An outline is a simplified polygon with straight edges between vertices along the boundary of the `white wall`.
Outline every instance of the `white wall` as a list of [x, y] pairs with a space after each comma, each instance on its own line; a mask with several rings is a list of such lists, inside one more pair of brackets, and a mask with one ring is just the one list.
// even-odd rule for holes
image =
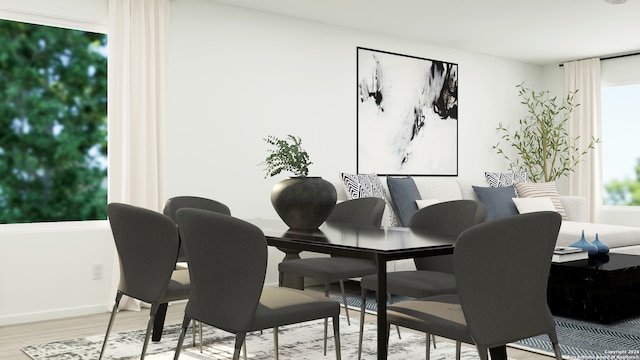
[[[271, 187], [283, 177], [266, 179], [258, 164], [266, 155], [266, 145], [261, 139], [269, 134], [282, 135], [290, 133], [301, 136], [313, 162], [311, 173], [337, 183], [340, 171], [356, 172], [356, 50], [358, 46], [457, 63], [459, 67], [459, 178], [481, 182], [484, 170], [503, 171], [507, 164], [490, 149], [498, 141], [495, 129], [499, 122], [516, 122], [521, 112], [515, 86], [521, 82], [540, 83], [543, 75], [541, 67], [342, 28], [322, 25], [220, 5], [204, 0], [173, 0], [172, 4], [169, 59], [167, 196], [190, 194], [214, 198], [229, 205], [234, 216], [277, 218], [268, 198]], [[89, 311], [104, 311], [112, 301], [111, 282], [118, 279], [91, 280], [91, 264], [103, 263], [105, 276], [112, 274], [113, 244], [106, 221], [89, 228], [72, 229], [63, 224], [61, 229], [10, 225], [0, 226], [0, 282], [3, 292], [0, 302], [0, 325], [74, 315]], [[78, 9], [87, 8], [86, 0], [67, 0], [52, 7], [44, 0], [0, 0], [0, 10], [6, 7], [59, 14], [61, 5], [65, 16], [82, 19], [84, 13], [73, 12], [73, 1], [82, 2]], [[94, 22], [106, 21], [106, 0], [92, 0], [93, 7], [85, 13]], [[276, 265], [283, 255], [272, 249], [267, 284], [277, 283]]]
[[[450, 62], [459, 64], [459, 177], [483, 181], [483, 171], [504, 171], [506, 163], [490, 149], [498, 140], [495, 130], [499, 122], [517, 121], [519, 102], [515, 86], [523, 81], [540, 81], [540, 67], [372, 34], [239, 9], [202, 0], [175, 0], [172, 4], [172, 18], [169, 65], [168, 182], [168, 196], [191, 194], [215, 198], [229, 205], [233, 215], [246, 218], [259, 217], [278, 218], [269, 201], [269, 192], [274, 183], [288, 175], [266, 179], [258, 164], [267, 154], [263, 138], [270, 134], [281, 136], [291, 133], [300, 136], [313, 161], [311, 172], [333, 182], [339, 181], [338, 172], [356, 172], [356, 47], [360, 46]], [[272, 251], [267, 283], [277, 283], [276, 264], [283, 254]]]

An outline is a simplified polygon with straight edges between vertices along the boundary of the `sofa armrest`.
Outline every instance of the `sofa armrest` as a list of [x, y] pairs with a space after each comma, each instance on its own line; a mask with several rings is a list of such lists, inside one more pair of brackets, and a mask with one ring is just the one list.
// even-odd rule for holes
[[560, 199], [566, 213], [569, 221], [583, 222], [587, 222], [587, 202], [585, 197], [579, 196], [573, 196], [561, 195]]

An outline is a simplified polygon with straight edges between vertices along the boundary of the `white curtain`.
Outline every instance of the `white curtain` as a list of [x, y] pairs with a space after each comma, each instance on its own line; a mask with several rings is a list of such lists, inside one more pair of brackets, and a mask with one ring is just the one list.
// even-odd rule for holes
[[[579, 135], [579, 149], [585, 149], [593, 138], [602, 139], [601, 124], [601, 70], [600, 59], [595, 58], [564, 63], [565, 79], [565, 90], [570, 91], [578, 90], [574, 101], [580, 105], [576, 109], [573, 117], [569, 122], [569, 133], [573, 139]], [[587, 200], [589, 221], [595, 222], [599, 221], [603, 203], [602, 190], [603, 186], [601, 170], [602, 158], [601, 146], [597, 143], [594, 150], [590, 150], [577, 167], [575, 172], [569, 175], [569, 195], [584, 196]]]
[[[165, 121], [166, 64], [167, 38], [169, 23], [169, 0], [109, 0], [109, 25], [108, 40], [109, 44], [108, 67], [108, 115], [109, 202], [122, 202], [159, 211], [164, 201]], [[128, 308], [139, 309], [139, 302], [123, 300], [120, 308]], [[115, 292], [119, 275], [115, 275], [113, 287]], [[118, 259], [114, 268], [119, 271]]]

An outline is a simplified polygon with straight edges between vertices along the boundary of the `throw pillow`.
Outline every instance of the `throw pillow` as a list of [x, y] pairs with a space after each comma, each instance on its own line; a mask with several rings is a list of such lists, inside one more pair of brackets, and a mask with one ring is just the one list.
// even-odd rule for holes
[[377, 174], [357, 174], [341, 173], [340, 176], [346, 191], [348, 199], [354, 199], [364, 197], [376, 197], [384, 199], [388, 210], [389, 224], [392, 226], [398, 226], [398, 221], [394, 212], [390, 204], [389, 197], [386, 193], [383, 186], [378, 177]]
[[514, 185], [517, 193], [517, 197], [526, 198], [549, 197], [551, 200], [557, 212], [561, 215], [563, 220], [568, 220], [567, 216], [561, 201], [554, 182], [548, 182], [544, 183], [517, 183]]
[[528, 182], [528, 173], [525, 172], [521, 173], [509, 173], [489, 172], [485, 172], [485, 178], [490, 187], [498, 187], [511, 186], [519, 182]]
[[436, 199], [424, 199], [422, 200], [416, 200], [416, 204], [418, 208], [419, 209], [436, 204], [441, 202], [440, 200]]
[[395, 177], [387, 176], [387, 184], [394, 208], [399, 221], [402, 226], [408, 227], [411, 218], [417, 209], [418, 209], [415, 201], [422, 199], [416, 185], [412, 177]]
[[541, 197], [537, 198], [514, 198], [512, 199], [516, 206], [520, 214], [542, 211], [556, 211], [556, 210], [550, 198], [546, 197]]
[[481, 202], [482, 202], [486, 209], [486, 221], [498, 219], [504, 217], [518, 214], [518, 211], [512, 199], [516, 194], [513, 186], [499, 187], [483, 187], [473, 186], [474, 191]]

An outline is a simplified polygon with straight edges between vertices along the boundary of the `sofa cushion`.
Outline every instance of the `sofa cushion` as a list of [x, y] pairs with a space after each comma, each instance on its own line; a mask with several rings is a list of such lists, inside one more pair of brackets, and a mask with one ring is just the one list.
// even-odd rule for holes
[[519, 213], [522, 214], [533, 212], [546, 211], [556, 211], [556, 210], [550, 198], [546, 197], [541, 197], [537, 198], [513, 198], [512, 201], [514, 202]]
[[440, 200], [436, 199], [420, 199], [422, 200], [417, 200], [415, 201], [418, 209], [422, 209], [422, 208], [436, 204], [441, 202]]
[[518, 211], [512, 199], [516, 196], [515, 191], [513, 186], [501, 187], [485, 187], [473, 186], [474, 191], [481, 202], [483, 203], [487, 210], [486, 221], [498, 219], [504, 217], [518, 214]]
[[563, 220], [568, 220], [567, 215], [565, 211], [556, 188], [555, 182], [535, 183], [522, 183], [516, 183], [514, 186], [516, 190], [518, 197], [549, 197], [553, 203], [556, 210], [561, 215]]
[[490, 187], [498, 187], [511, 186], [518, 182], [528, 182], [528, 173], [524, 172], [520, 173], [511, 173], [489, 172], [485, 172], [485, 178], [487, 182]]
[[412, 177], [395, 177], [387, 176], [387, 185], [394, 207], [394, 211], [395, 211], [401, 226], [408, 226], [411, 218], [418, 208], [415, 200], [421, 200], [421, 197], [416, 185]]
[[358, 174], [340, 173], [340, 176], [346, 191], [348, 199], [355, 199], [363, 197], [376, 197], [384, 199], [386, 203], [386, 207], [390, 226], [398, 226], [398, 221], [394, 211], [390, 203], [390, 199], [378, 177], [377, 174]]

